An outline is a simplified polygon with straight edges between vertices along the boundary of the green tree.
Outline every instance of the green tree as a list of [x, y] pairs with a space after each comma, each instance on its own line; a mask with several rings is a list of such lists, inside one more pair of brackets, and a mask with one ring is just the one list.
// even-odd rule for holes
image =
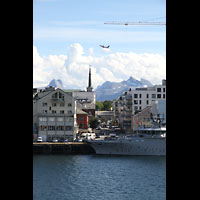
[[100, 102], [96, 101], [96, 110], [98, 111], [102, 111], [104, 107], [103, 102]]
[[110, 111], [112, 106], [112, 101], [105, 100], [103, 103], [103, 107], [104, 105], [103, 110], [108, 111]]
[[94, 129], [98, 127], [97, 126], [99, 125], [98, 119], [95, 117], [93, 117], [89, 120], [90, 128]]

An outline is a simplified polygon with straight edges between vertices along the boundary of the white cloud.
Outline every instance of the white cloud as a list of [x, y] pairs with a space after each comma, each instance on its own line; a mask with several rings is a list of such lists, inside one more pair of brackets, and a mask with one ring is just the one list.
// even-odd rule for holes
[[80, 44], [76, 43], [69, 46], [68, 50], [67, 55], [50, 55], [45, 57], [41, 57], [38, 52], [37, 48], [33, 45], [33, 87], [47, 86], [52, 79], [61, 79], [65, 88], [86, 89], [88, 82], [88, 71], [89, 65], [91, 65], [92, 73], [92, 85], [95, 89], [99, 85], [106, 81], [113, 81], [118, 82], [123, 80], [127, 80], [131, 76], [137, 79], [143, 78], [149, 81], [154, 84], [161, 84], [162, 79], [166, 78], [166, 62], [163, 56], [156, 54], [137, 54], [133, 52], [125, 53], [118, 52], [118, 53], [107, 54], [100, 57], [96, 57], [94, 53], [94, 49], [90, 48], [88, 56], [84, 55], [84, 49]]

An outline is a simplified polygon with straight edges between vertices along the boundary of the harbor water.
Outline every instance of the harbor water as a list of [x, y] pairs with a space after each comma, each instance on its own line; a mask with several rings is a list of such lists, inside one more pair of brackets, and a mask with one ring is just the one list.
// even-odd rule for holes
[[102, 200], [166, 200], [166, 156], [114, 156], [92, 155], [33, 155], [33, 200]]

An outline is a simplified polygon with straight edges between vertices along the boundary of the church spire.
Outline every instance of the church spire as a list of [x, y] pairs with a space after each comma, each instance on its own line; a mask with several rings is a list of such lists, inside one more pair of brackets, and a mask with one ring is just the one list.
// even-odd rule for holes
[[89, 79], [88, 83], [87, 92], [92, 92], [93, 89], [91, 85], [91, 66], [89, 66]]

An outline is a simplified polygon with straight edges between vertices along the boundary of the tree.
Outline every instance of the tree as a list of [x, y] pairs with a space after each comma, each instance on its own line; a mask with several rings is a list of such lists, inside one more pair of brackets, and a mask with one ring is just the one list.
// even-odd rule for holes
[[106, 100], [103, 102], [96, 101], [96, 110], [99, 111], [110, 111], [112, 106], [112, 101]]
[[110, 111], [112, 106], [112, 101], [105, 100], [103, 103], [104, 109], [106, 111]]
[[89, 120], [90, 128], [94, 129], [98, 127], [97, 126], [99, 125], [98, 119], [95, 117], [93, 117]]
[[103, 102], [100, 102], [96, 101], [96, 110], [98, 111], [102, 111], [104, 107]]

